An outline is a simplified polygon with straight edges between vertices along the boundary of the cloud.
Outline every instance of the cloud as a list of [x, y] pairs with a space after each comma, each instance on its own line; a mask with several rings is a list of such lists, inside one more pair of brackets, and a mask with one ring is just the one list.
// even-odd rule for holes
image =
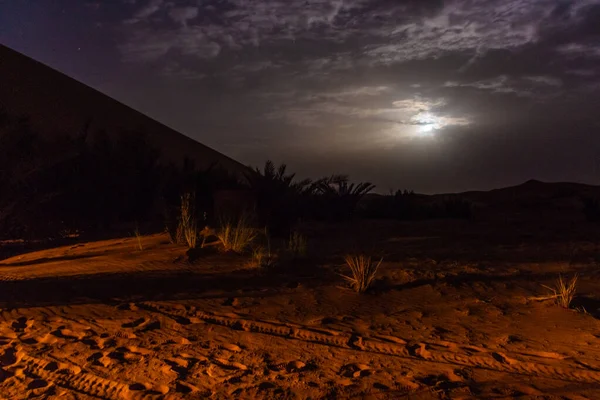
[[308, 101], [317, 100], [326, 100], [349, 101], [375, 97], [390, 93], [393, 91], [391, 87], [387, 86], [362, 86], [358, 87], [344, 88], [338, 90], [326, 91], [315, 91], [303, 96], [303, 99]]
[[[486, 1], [464, 0], [393, 2], [377, 0], [228, 0], [225, 7], [223, 1], [205, 0], [201, 3], [203, 18], [199, 18], [199, 4], [196, 0], [180, 1], [175, 5], [158, 0], [149, 0], [140, 6], [129, 20], [137, 22], [127, 29], [126, 42], [121, 46], [122, 52], [133, 53], [149, 54], [149, 48], [178, 49], [185, 54], [216, 55], [262, 47], [264, 56], [277, 65], [295, 48], [295, 68], [315, 77], [326, 78], [340, 71], [350, 71], [371, 66], [392, 66], [418, 60], [435, 60], [451, 54], [459, 54], [466, 59], [462, 67], [464, 71], [478, 64], [491, 51], [499, 50], [515, 52], [528, 46], [544, 43], [545, 38], [565, 34], [560, 32], [577, 32], [577, 28], [589, 19], [591, 7], [598, 4], [597, 0], [558, 3], [554, 0], [492, 0]], [[578, 56], [600, 57], [600, 47], [575, 40], [571, 43], [557, 45], [556, 51], [566, 57]], [[140, 32], [148, 28], [150, 16], [155, 37], [148, 37], [146, 41], [140, 41]], [[140, 57], [139, 62], [159, 58], [167, 54], [157, 49], [154, 57]], [[161, 45], [148, 43], [156, 39]], [[287, 46], [286, 52], [279, 51], [283, 46]], [[130, 60], [136, 58], [125, 55]]]
[[592, 77], [596, 75], [597, 73], [595, 70], [591, 69], [570, 69], [565, 71], [565, 73], [581, 77]]
[[124, 57], [125, 61], [133, 61], [137, 62], [150, 61], [155, 61], [165, 56], [172, 50], [177, 51], [184, 55], [199, 59], [210, 59], [218, 56], [221, 50], [221, 46], [206, 35], [203, 30], [197, 27], [182, 27], [175, 31], [163, 30], [153, 30], [148, 28], [136, 30], [135, 34], [125, 43], [119, 46], [119, 48]]
[[419, 113], [429, 111], [435, 108], [442, 106], [446, 103], [444, 99], [430, 100], [425, 100], [418, 97], [396, 101], [393, 102], [393, 106], [398, 109], [406, 110], [408, 112], [415, 113]]
[[596, 58], [600, 57], [600, 45], [595, 45], [579, 43], [570, 43], [557, 47], [556, 51], [560, 54], [573, 57], [578, 56], [586, 58]]
[[[125, 21], [129, 23], [134, 23], [145, 20], [160, 10], [163, 5], [164, 0], [148, 0], [148, 2], [143, 6], [136, 11], [131, 19]], [[131, 2], [134, 3], [136, 2]]]
[[563, 84], [562, 80], [558, 78], [550, 76], [526, 76], [524, 79], [537, 84], [544, 85], [559, 87], [561, 87]]
[[169, 17], [174, 21], [184, 26], [187, 26], [188, 21], [193, 19], [198, 16], [198, 7], [176, 7], [169, 10]]
[[472, 88], [494, 94], [514, 95], [518, 97], [529, 98], [535, 98], [541, 100], [556, 95], [563, 85], [562, 79], [546, 75], [534, 76], [525, 76], [521, 78], [512, 78], [506, 75], [501, 75], [496, 77], [472, 82], [466, 82], [448, 81], [442, 87], [449, 88]]

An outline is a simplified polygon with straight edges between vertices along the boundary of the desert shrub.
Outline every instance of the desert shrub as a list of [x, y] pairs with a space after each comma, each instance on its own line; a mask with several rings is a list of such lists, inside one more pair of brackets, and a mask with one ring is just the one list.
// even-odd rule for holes
[[236, 177], [213, 165], [203, 170], [197, 169], [194, 162], [186, 158], [181, 167], [171, 164], [163, 168], [161, 187], [161, 196], [163, 216], [169, 232], [176, 232], [178, 222], [180, 198], [181, 193], [195, 193], [194, 200], [194, 206], [199, 225], [214, 225], [218, 222], [214, 212], [213, 194], [220, 189], [233, 189], [241, 186]]
[[222, 220], [219, 227], [216, 231], [216, 235], [222, 244], [225, 251], [232, 251], [238, 253], [242, 253], [248, 249], [249, 247], [258, 236], [257, 230], [250, 224], [250, 220], [247, 215], [243, 215], [236, 219], [238, 220], [226, 219]]
[[306, 237], [299, 232], [295, 231], [291, 233], [288, 243], [287, 249], [291, 256], [295, 259], [307, 256], [307, 241]]
[[195, 207], [195, 195], [192, 193], [186, 193], [181, 196], [180, 213], [179, 225], [178, 225], [188, 247], [192, 249], [196, 247], [198, 238], [198, 228]]
[[345, 280], [349, 282], [356, 292], [361, 293], [365, 292], [370, 286], [374, 280], [378, 269], [383, 260], [382, 258], [376, 263], [372, 261], [371, 257], [363, 255], [347, 255], [344, 259], [351, 272], [351, 276], [341, 275]]
[[273, 268], [277, 265], [278, 257], [276, 253], [272, 251], [271, 246], [258, 246], [253, 249], [252, 254], [252, 263], [256, 266], [262, 268]]
[[596, 198], [588, 197], [582, 199], [583, 207], [583, 212], [585, 216], [587, 221], [592, 222], [596, 222], [600, 221], [600, 200]]
[[569, 308], [574, 297], [575, 297], [578, 277], [576, 274], [568, 283], [560, 274], [554, 288], [544, 285], [542, 285], [554, 293], [550, 297], [555, 299], [556, 303], [560, 306], [564, 308]]

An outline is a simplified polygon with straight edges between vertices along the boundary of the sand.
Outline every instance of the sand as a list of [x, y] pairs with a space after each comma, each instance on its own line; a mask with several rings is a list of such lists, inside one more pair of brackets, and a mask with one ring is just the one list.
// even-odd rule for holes
[[[44, 250], [0, 261], [0, 398], [125, 399], [201, 399], [317, 399], [348, 398], [387, 399], [549, 398], [588, 399], [600, 398], [600, 324], [598, 320], [598, 235], [593, 226], [553, 225], [549, 223], [491, 225], [484, 222], [439, 221], [406, 223], [379, 221], [307, 227], [311, 255], [305, 262], [270, 272], [249, 265], [247, 257], [224, 254], [207, 255], [190, 264], [183, 248], [169, 243], [165, 234], [143, 237], [143, 250], [138, 250], [136, 238], [117, 239]], [[341, 259], [345, 253], [357, 250], [382, 253], [385, 259], [372, 292], [355, 294], [338, 274], [347, 272]], [[552, 285], [560, 272], [569, 277], [577, 271], [580, 277], [575, 309], [564, 309], [548, 301], [534, 301], [529, 298], [548, 293], [542, 284]]]

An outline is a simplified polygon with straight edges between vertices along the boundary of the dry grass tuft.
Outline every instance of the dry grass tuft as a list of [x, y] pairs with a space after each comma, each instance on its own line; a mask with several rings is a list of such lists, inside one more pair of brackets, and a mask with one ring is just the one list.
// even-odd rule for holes
[[344, 258], [346, 263], [350, 268], [353, 276], [348, 276], [342, 275], [342, 277], [348, 281], [358, 293], [364, 293], [371, 285], [376, 275], [378, 269], [383, 260], [383, 257], [376, 263], [372, 261], [371, 257], [363, 255], [354, 256], [352, 255], [348, 255]]
[[141, 239], [142, 235], [141, 234], [138, 226], [136, 225], [134, 230], [134, 234], [137, 240], [137, 245], [139, 250], [141, 251], [145, 250], [144, 249]]
[[178, 241], [180, 236], [182, 236], [189, 249], [196, 248], [198, 236], [198, 230], [195, 212], [195, 195], [191, 193], [186, 193], [181, 196], [180, 219], [176, 235]]
[[263, 268], [274, 268], [277, 264], [277, 255], [271, 252], [270, 248], [266, 248], [261, 246], [254, 249], [252, 253], [252, 265]]
[[557, 287], [553, 288], [543, 285], [543, 286], [552, 291], [555, 298], [556, 303], [560, 306], [564, 308], [569, 308], [572, 301], [576, 293], [576, 288], [578, 277], [577, 273], [571, 280], [570, 282], [566, 282], [560, 274], [555, 286]]
[[294, 259], [295, 258], [305, 257], [307, 254], [307, 240], [305, 236], [296, 231], [294, 231], [290, 236], [288, 243], [288, 250]]
[[242, 215], [236, 222], [228, 221], [224, 221], [220, 224], [220, 228], [216, 231], [216, 235], [223, 245], [225, 251], [232, 251], [238, 253], [242, 253], [249, 248], [249, 247], [257, 237], [257, 231], [249, 223], [247, 217]]
[[554, 300], [556, 304], [564, 308], [570, 308], [571, 303], [575, 296], [576, 292], [576, 288], [578, 279], [577, 273], [568, 283], [560, 274], [555, 286], [556, 287], [550, 287], [545, 285], [541, 285], [546, 288], [552, 292], [552, 294], [544, 296], [532, 297], [529, 299], [533, 300], [537, 300], [541, 301], [546, 300]]

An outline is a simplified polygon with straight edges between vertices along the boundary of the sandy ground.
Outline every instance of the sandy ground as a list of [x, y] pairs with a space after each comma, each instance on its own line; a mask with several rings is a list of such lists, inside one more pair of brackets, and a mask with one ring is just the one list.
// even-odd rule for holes
[[[133, 238], [96, 242], [36, 252], [0, 261], [0, 399], [42, 398], [84, 399], [95, 398], [336, 399], [539, 398], [600, 399], [600, 325], [596, 317], [600, 306], [599, 287], [600, 234], [591, 226], [497, 223], [447, 221], [419, 223], [365, 222], [334, 226], [316, 226], [307, 230], [312, 254], [305, 262], [275, 271], [267, 271], [248, 266], [248, 257], [220, 254], [208, 255], [190, 264], [183, 248], [169, 244], [165, 235], [144, 236], [142, 252]], [[350, 251], [380, 252], [385, 257], [373, 292], [362, 295], [350, 291], [338, 274], [346, 272], [340, 257]], [[527, 300], [547, 292], [541, 285], [552, 285], [560, 272], [569, 276], [576, 272], [580, 273], [579, 296], [574, 305], [580, 311], [561, 308], [551, 303]]]

